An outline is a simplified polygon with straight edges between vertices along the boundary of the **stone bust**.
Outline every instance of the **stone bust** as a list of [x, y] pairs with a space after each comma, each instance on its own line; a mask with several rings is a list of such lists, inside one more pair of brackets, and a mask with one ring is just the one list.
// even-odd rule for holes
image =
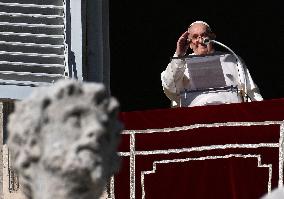
[[49, 87], [42, 87], [35, 90], [29, 98], [15, 103], [15, 111], [9, 116], [8, 125], [8, 146], [10, 150], [13, 166], [19, 174], [22, 190], [28, 199], [94, 199], [99, 198], [108, 180], [119, 168], [119, 157], [116, 152], [122, 127], [117, 118], [119, 106], [118, 102], [112, 97], [108, 96], [103, 84], [81, 82], [70, 80], [61, 80]]

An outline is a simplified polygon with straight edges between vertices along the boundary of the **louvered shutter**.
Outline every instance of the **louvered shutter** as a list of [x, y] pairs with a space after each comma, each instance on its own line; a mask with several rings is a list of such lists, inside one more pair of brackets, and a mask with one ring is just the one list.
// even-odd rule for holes
[[65, 40], [65, 5], [63, 0], [0, 0], [0, 98], [23, 98], [23, 96], [29, 94], [33, 87], [44, 86], [49, 85], [61, 78], [65, 78], [65, 69], [67, 65], [67, 46]]

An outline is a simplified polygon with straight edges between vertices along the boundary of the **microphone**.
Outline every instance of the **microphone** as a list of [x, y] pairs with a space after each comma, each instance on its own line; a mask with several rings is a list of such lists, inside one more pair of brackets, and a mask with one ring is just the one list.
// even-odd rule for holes
[[222, 43], [215, 40], [211, 39], [207, 37], [208, 38], [204, 38], [203, 41], [204, 44], [207, 45], [212, 42], [212, 43], [217, 44], [225, 48], [231, 52], [235, 57], [236, 58], [238, 63], [237, 66], [238, 73], [240, 81], [241, 88], [241, 92], [242, 96], [244, 102], [247, 102], [247, 97], [249, 97], [248, 93], [247, 92], [247, 88], [246, 73], [244, 67], [244, 63], [242, 61], [234, 51], [227, 46], [223, 44]]
[[212, 40], [211, 39], [207, 37], [208, 38], [203, 38], [203, 39], [202, 43], [206, 45], [208, 45]]

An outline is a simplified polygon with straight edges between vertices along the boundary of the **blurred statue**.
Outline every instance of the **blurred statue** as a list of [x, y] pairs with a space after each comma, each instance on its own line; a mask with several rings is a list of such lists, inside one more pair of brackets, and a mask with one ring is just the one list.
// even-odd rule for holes
[[269, 193], [265, 195], [262, 197], [260, 198], [263, 199], [283, 199], [284, 197], [284, 187], [282, 186], [283, 187], [279, 187], [272, 190], [271, 193]]
[[11, 152], [12, 162], [20, 177], [20, 182], [22, 190], [28, 199], [94, 199], [99, 198], [108, 180], [119, 168], [119, 157], [116, 152], [122, 127], [117, 118], [119, 106], [117, 101], [113, 98], [108, 96], [103, 85], [96, 83], [84, 83], [73, 80], [60, 80], [52, 86], [39, 88], [28, 98], [15, 104], [15, 111], [10, 115], [8, 123], [9, 138], [8, 139], [8, 146]]

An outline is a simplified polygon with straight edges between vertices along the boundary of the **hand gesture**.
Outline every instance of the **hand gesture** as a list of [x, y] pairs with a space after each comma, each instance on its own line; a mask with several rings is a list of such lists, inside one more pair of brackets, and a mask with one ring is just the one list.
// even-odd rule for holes
[[189, 47], [190, 41], [189, 43], [188, 36], [189, 35], [188, 31], [187, 31], [183, 33], [180, 37], [177, 42], [176, 53], [177, 56], [184, 56], [186, 53]]

